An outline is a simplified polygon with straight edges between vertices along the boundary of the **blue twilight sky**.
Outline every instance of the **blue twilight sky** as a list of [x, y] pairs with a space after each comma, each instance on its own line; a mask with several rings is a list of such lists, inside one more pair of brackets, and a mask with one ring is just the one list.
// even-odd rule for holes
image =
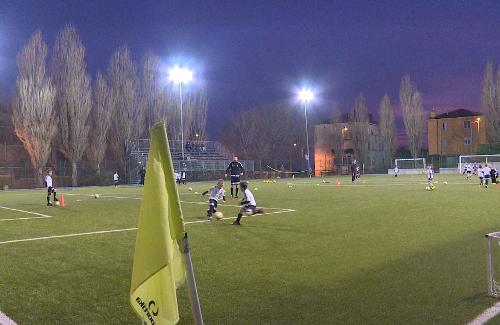
[[[355, 97], [361, 90], [366, 95], [370, 111], [376, 113], [383, 94], [387, 92], [397, 106], [400, 78], [409, 72], [423, 94], [425, 110], [437, 107], [439, 112], [456, 106], [479, 110], [481, 81], [486, 61], [490, 59], [500, 64], [500, 1], [382, 1], [271, 1], [186, 1], [52, 0], [0, 0], [0, 90], [8, 93], [12, 91], [16, 73], [15, 55], [38, 27], [51, 47], [59, 27], [70, 22], [75, 25], [86, 47], [89, 72], [105, 70], [110, 56], [118, 45], [128, 44], [137, 62], [148, 49], [160, 56], [166, 64], [175, 62], [193, 65], [198, 82], [207, 86], [209, 98], [209, 123], [230, 117], [231, 111], [271, 102], [293, 100], [295, 89], [306, 83], [318, 89], [318, 100], [312, 108], [317, 110], [317, 118], [329, 117], [328, 110], [336, 102], [344, 113], [351, 109]], [[189, 89], [195, 91], [196, 83]]]

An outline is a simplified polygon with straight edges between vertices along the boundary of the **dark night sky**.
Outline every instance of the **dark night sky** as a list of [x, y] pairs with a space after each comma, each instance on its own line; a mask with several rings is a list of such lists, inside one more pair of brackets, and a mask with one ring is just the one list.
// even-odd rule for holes
[[146, 50], [151, 49], [167, 63], [176, 62], [192, 64], [199, 82], [207, 85], [209, 98], [209, 122], [229, 116], [231, 111], [254, 105], [294, 99], [294, 89], [308, 83], [320, 92], [315, 108], [320, 112], [316, 117], [328, 117], [327, 111], [333, 103], [339, 104], [343, 112], [350, 110], [355, 96], [362, 90], [366, 95], [370, 111], [376, 112], [381, 98], [386, 91], [397, 106], [400, 78], [409, 72], [423, 94], [425, 110], [436, 107], [441, 111], [459, 106], [479, 110], [481, 81], [486, 61], [490, 59], [500, 64], [500, 1], [221, 1], [90, 1], [44, 1], [0, 0], [0, 86], [5, 93], [12, 91], [16, 73], [15, 56], [36, 28], [40, 28], [51, 46], [58, 29], [70, 21], [75, 25], [87, 49], [89, 71], [105, 70], [111, 53], [122, 43], [130, 46], [137, 61]]

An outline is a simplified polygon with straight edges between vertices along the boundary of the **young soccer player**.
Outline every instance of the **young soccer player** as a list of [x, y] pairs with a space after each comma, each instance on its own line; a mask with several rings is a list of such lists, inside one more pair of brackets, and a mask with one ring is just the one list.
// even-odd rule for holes
[[206, 195], [208, 192], [210, 196], [209, 199], [209, 206], [207, 212], [207, 216], [208, 220], [212, 220], [212, 216], [217, 210], [218, 200], [222, 199], [224, 203], [225, 201], [225, 190], [223, 189], [223, 185], [224, 181], [221, 179], [219, 179], [216, 185], [203, 193], [202, 192], [202, 196]]
[[236, 220], [233, 223], [233, 225], [239, 225], [242, 217], [244, 213], [246, 215], [263, 214], [266, 212], [261, 208], [257, 209], [255, 199], [252, 193], [248, 188], [248, 183], [244, 181], [239, 184], [241, 189], [244, 194], [241, 203], [244, 206], [240, 210]]
[[57, 202], [58, 200], [56, 194], [57, 196], [56, 190], [53, 186], [52, 174], [52, 170], [48, 169], [46, 172], [46, 175], [44, 179], [45, 182], [47, 187], [47, 206], [51, 206], [53, 205], [50, 201], [50, 197], [52, 193], [54, 202]]
[[497, 171], [494, 167], [493, 165], [490, 172], [492, 183], [492, 184], [496, 184], [497, 182], [497, 175], [498, 177]]
[[181, 173], [179, 172], [175, 172], [175, 176], [176, 182], [177, 184], [181, 184]]
[[[242, 165], [238, 160], [238, 157], [235, 156], [232, 162], [230, 162], [226, 170], [225, 176], [226, 178], [229, 173], [231, 177], [231, 188], [230, 192], [232, 197], [238, 198], [238, 187], [240, 183], [240, 178], [243, 174], [244, 173], [244, 169]], [[233, 196], [234, 192], [233, 193], [233, 189], [235, 189], [235, 196]]]
[[398, 177], [399, 172], [399, 168], [396, 166], [394, 169], [394, 176], [397, 177]]
[[469, 180], [471, 179], [472, 171], [472, 166], [469, 162], [467, 165], [466, 163], [466, 179]]
[[488, 188], [491, 170], [491, 168], [487, 165], [489, 164], [485, 164], [485, 165], [482, 170], [483, 174], [483, 179], [485, 187], [486, 188]]
[[186, 185], [186, 171], [182, 170], [184, 171], [181, 171], [181, 180], [182, 184]]
[[116, 170], [115, 173], [113, 175], [114, 187], [116, 188], [118, 186], [119, 180], [119, 176]]
[[478, 185], [482, 186], [483, 185], [483, 181], [484, 177], [482, 165], [480, 164], [477, 169], [477, 173], [479, 177], [480, 181], [480, 184]]
[[433, 169], [431, 165], [429, 165], [427, 169], [427, 174], [428, 182], [429, 186], [433, 187], [433, 181], [434, 173]]

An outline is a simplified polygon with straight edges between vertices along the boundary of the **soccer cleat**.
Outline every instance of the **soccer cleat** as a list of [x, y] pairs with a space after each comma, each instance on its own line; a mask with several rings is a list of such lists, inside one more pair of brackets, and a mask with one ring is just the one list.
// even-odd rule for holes
[[206, 218], [208, 219], [207, 220], [211, 221], [212, 219], [212, 217], [210, 216]]
[[236, 221], [235, 221], [231, 224], [234, 225], [241, 225], [240, 222]]
[[236, 198], [238, 198], [237, 194], [235, 197]]
[[47, 206], [53, 206], [53, 204], [51, 203], [47, 203]]

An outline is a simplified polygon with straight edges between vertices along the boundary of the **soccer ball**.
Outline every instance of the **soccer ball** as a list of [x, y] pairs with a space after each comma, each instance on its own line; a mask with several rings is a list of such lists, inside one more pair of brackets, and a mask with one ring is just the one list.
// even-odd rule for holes
[[217, 220], [219, 220], [223, 219], [223, 213], [221, 212], [215, 212], [214, 214], [214, 218]]
[[190, 187], [189, 186], [188, 191], [191, 191], [194, 190]]
[[425, 190], [426, 189], [428, 191], [432, 190], [431, 189], [431, 187], [430, 186], [426, 186]]
[[101, 196], [98, 194], [94, 194], [94, 198], [97, 199]]
[[257, 186], [255, 189], [254, 187], [254, 191], [258, 191], [258, 190]]
[[54, 203], [57, 207], [58, 205], [59, 207], [60, 203], [59, 201], [55, 201]]
[[445, 184], [443, 185], [447, 185], [448, 184], [447, 181], [442, 182]]

